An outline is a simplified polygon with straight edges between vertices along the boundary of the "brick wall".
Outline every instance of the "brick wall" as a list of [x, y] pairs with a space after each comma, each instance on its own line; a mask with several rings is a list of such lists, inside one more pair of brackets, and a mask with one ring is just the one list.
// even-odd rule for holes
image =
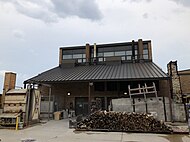
[[182, 73], [179, 73], [180, 77], [180, 79], [182, 91], [183, 94], [190, 94], [190, 71], [186, 71]]
[[5, 98], [5, 95], [7, 91], [11, 89], [15, 89], [16, 78], [16, 74], [11, 72], [6, 72], [5, 74], [4, 81], [3, 94], [2, 95], [1, 102], [2, 106], [3, 106]]

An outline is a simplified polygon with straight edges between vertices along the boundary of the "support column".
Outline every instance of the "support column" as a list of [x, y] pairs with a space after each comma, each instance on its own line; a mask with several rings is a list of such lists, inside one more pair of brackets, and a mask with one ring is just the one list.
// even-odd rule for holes
[[63, 51], [61, 47], [59, 50], [59, 65], [63, 64], [62, 63], [63, 57]]
[[90, 50], [90, 46], [87, 42], [86, 47], [85, 51], [86, 50], [85, 52], [86, 54], [86, 63], [89, 64], [90, 64], [91, 57]]
[[91, 110], [91, 87], [93, 86], [93, 82], [89, 82], [88, 87], [88, 114], [90, 114]]
[[143, 58], [143, 41], [144, 40], [140, 39], [138, 41], [138, 50], [139, 54], [138, 52], [139, 58], [138, 56], [139, 60], [142, 60]]
[[153, 61], [152, 60], [152, 51], [151, 42], [148, 42], [148, 56], [149, 60]]
[[[168, 91], [168, 96], [169, 96], [170, 117], [171, 116], [171, 121], [173, 121], [173, 113], [172, 113], [172, 99], [171, 98], [170, 92]], [[169, 80], [167, 80], [167, 86], [168, 86], [168, 89], [171, 86], [169, 85], [170, 82], [169, 82]], [[170, 90], [170, 89], [169, 89]]]
[[48, 103], [49, 101], [48, 112], [48, 122], [50, 119], [50, 112], [51, 102], [50, 104], [51, 98], [52, 89], [53, 88], [49, 87], [49, 96]]

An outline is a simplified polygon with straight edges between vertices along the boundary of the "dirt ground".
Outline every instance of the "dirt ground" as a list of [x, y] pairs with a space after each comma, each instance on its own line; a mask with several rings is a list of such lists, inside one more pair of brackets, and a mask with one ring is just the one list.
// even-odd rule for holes
[[68, 119], [64, 119], [64, 120], [55, 121], [55, 120], [48, 121], [47, 123], [40, 124], [21, 130], [15, 131], [17, 130], [0, 129], [0, 136], [1, 142], [32, 142], [30, 141], [39, 142], [90, 142], [142, 142], [153, 142], [151, 141], [158, 142], [190, 142], [190, 135], [177, 135], [155, 134], [133, 133], [111, 132], [93, 132], [87, 131], [83, 132], [79, 131], [74, 131], [74, 129], [69, 129], [68, 126]]

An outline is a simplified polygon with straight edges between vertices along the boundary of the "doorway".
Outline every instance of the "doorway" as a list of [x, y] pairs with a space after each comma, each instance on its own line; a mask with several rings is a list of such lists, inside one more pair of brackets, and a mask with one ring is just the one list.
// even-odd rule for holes
[[76, 97], [75, 100], [75, 109], [76, 113], [75, 111], [76, 115], [81, 115], [82, 114], [84, 116], [88, 115], [88, 97]]

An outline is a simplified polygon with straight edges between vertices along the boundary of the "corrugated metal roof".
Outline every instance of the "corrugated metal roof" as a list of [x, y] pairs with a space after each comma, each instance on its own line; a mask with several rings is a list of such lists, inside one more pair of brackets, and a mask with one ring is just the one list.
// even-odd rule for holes
[[25, 83], [34, 82], [55, 82], [76, 81], [94, 81], [115, 80], [135, 80], [160, 79], [164, 79], [168, 78], [168, 75], [161, 70], [157, 65], [152, 62], [147, 62], [143, 63], [129, 63], [114, 65], [100, 65], [80, 66], [70, 68], [66, 68], [56, 67], [52, 69], [42, 73], [32, 78], [25, 81]]
[[5, 93], [8, 94], [26, 94], [27, 90], [28, 89], [12, 89], [7, 92]]

